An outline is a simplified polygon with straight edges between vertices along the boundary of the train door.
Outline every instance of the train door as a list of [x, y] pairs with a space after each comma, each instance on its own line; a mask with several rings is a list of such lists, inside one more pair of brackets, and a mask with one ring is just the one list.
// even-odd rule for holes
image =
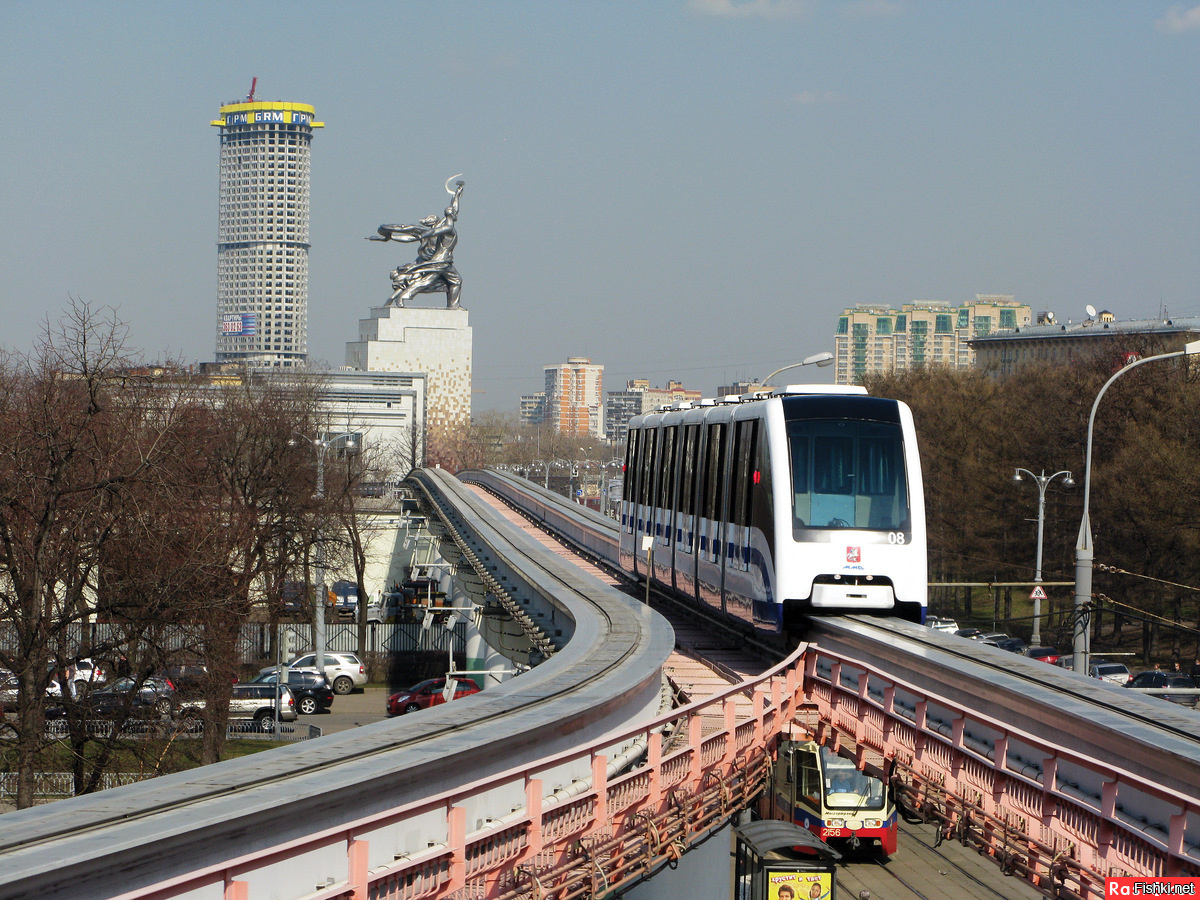
[[639, 557], [639, 563], [647, 578], [653, 574], [645, 570], [646, 553], [643, 538], [653, 538], [654, 522], [654, 483], [655, 461], [658, 450], [659, 430], [648, 426], [643, 432], [643, 444], [640, 463], [639, 480], [640, 478], [637, 524], [635, 532], [635, 551]]
[[723, 582], [726, 609], [728, 613], [750, 624], [755, 623], [754, 602], [759, 593], [752, 572], [752, 542], [751, 521], [755, 487], [757, 449], [756, 440], [759, 424], [757, 419], [747, 419], [731, 423], [730, 471], [724, 554]]
[[724, 612], [723, 583], [725, 529], [724, 524], [728, 477], [728, 436], [730, 424], [726, 422], [706, 423], [705, 448], [703, 456], [702, 489], [697, 567], [697, 592], [700, 602]]
[[653, 510], [651, 505], [653, 495], [652, 474], [657, 432], [653, 427], [643, 427], [630, 433], [637, 436], [633, 441], [633, 450], [630, 455], [630, 465], [627, 477], [631, 483], [628, 510], [629, 519], [626, 525], [630, 558], [629, 570], [636, 575], [646, 575], [643, 538], [653, 533]]
[[663, 426], [659, 432], [659, 452], [655, 467], [654, 526], [654, 577], [661, 583], [672, 585], [672, 565], [673, 498], [675, 483], [675, 463], [678, 426]]
[[819, 746], [813, 742], [784, 741], [780, 744], [775, 768], [774, 811], [773, 817], [796, 824], [818, 833], [823, 825], [820, 814], [823, 793], [820, 767]]
[[701, 426], [697, 424], [685, 424], [681, 431], [679, 454], [679, 481], [676, 493], [675, 542], [675, 573], [677, 590], [694, 598], [696, 590], [697, 496], [697, 473], [699, 465]]
[[632, 428], [627, 433], [626, 453], [622, 476], [622, 496], [620, 504], [620, 531], [619, 562], [621, 567], [627, 571], [637, 573], [639, 565], [636, 532], [637, 497], [639, 486], [639, 459], [643, 433], [640, 429]]

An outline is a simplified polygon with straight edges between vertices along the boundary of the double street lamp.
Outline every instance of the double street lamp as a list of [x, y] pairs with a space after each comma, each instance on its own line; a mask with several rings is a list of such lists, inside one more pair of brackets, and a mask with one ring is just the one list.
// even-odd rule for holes
[[[1043, 470], [1039, 476], [1028, 469], [1017, 467], [1013, 478], [1014, 482], [1023, 482], [1022, 472], [1026, 473], [1038, 486], [1039, 496], [1036, 565], [1034, 581], [1040, 587], [1042, 580], [1042, 566], [1045, 496], [1047, 485], [1059, 476], [1064, 476], [1062, 484], [1068, 487], [1075, 485], [1070, 471], [1063, 470], [1047, 476]], [[1035, 588], [1034, 595], [1033, 626], [1031, 640], [1032, 646], [1039, 646], [1041, 642], [1040, 628], [1041, 612], [1041, 591]]]
[[[325, 585], [325, 566], [323, 537], [319, 523], [316, 537], [315, 584], [316, 601], [314, 605], [314, 663], [319, 672], [324, 672], [325, 646], [325, 603], [327, 596]], [[326, 449], [341, 442], [347, 450], [357, 449], [360, 437], [358, 432], [347, 431], [316, 438], [311, 437], [295, 431], [295, 436], [304, 440], [313, 446], [317, 454], [317, 466], [315, 496], [318, 505], [317, 516], [321, 515], [320, 505], [324, 497], [324, 461]], [[359, 615], [363, 615], [363, 610], [359, 609]]]
[[1200, 354], [1200, 341], [1186, 343], [1183, 350], [1149, 356], [1135, 360], [1113, 374], [1101, 388], [1093, 404], [1088, 423], [1085, 470], [1083, 513], [1076, 547], [1075, 564], [1073, 659], [1072, 666], [1076, 673], [1086, 673], [1090, 662], [1090, 609], [1092, 594], [1093, 546], [1089, 515], [1093, 431], [1096, 414], [1101, 398], [1116, 379], [1133, 369], [1146, 363], [1185, 356]]

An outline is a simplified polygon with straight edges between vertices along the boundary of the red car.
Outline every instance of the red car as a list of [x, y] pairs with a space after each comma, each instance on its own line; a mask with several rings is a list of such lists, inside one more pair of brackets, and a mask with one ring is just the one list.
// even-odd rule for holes
[[1056, 648], [1045, 646], [1028, 647], [1023, 655], [1054, 665], [1059, 661], [1061, 654]]
[[[436, 678], [423, 681], [406, 690], [391, 695], [387, 701], [387, 715], [393, 716], [426, 708], [446, 702], [444, 695], [446, 684], [446, 678]], [[457, 700], [480, 691], [479, 687], [469, 679], [456, 680], [453, 699]]]

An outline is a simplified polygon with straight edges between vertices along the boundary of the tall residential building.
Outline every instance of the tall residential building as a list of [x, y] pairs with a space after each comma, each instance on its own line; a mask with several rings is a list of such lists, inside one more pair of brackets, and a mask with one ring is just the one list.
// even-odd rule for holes
[[593, 365], [587, 357], [569, 357], [566, 363], [544, 366], [546, 399], [545, 420], [561, 433], [576, 435], [591, 435], [600, 439], [604, 436], [603, 397], [601, 392], [603, 365]]
[[629, 421], [635, 416], [681, 402], [699, 403], [703, 395], [701, 391], [685, 389], [680, 381], [669, 380], [666, 388], [651, 387], [648, 379], [635, 379], [627, 381], [626, 390], [607, 392], [605, 406], [605, 434], [610, 444], [619, 444], [625, 440]]
[[1011, 295], [977, 295], [974, 303], [954, 305], [944, 301], [922, 301], [904, 304], [898, 309], [868, 304], [845, 310], [839, 319], [835, 340], [835, 384], [857, 384], [867, 375], [931, 366], [940, 366], [958, 370], [969, 369], [975, 365], [975, 352], [970, 342], [999, 330], [1009, 330], [1029, 325], [1032, 320], [1032, 308], [1015, 301]]
[[529, 395], [522, 395], [520, 399], [520, 424], [525, 425], [540, 425], [546, 420], [546, 395], [543, 390]]
[[304, 103], [248, 101], [221, 106], [220, 117], [210, 124], [220, 128], [220, 166], [219, 170], [217, 362], [239, 362], [254, 367], [302, 367], [307, 361], [307, 306], [309, 239], [310, 149], [313, 130], [325, 124], [314, 120], [315, 108]]

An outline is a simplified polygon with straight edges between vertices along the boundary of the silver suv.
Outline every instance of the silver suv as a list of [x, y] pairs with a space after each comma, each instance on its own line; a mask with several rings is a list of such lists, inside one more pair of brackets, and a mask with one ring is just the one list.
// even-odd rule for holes
[[229, 709], [229, 720], [252, 719], [256, 730], [268, 731], [273, 730], [276, 717], [275, 707], [276, 693], [280, 691], [278, 719], [283, 722], [292, 722], [296, 720], [297, 714], [294, 696], [287, 685], [279, 685], [252, 683], [238, 683], [233, 685]]
[[[276, 719], [276, 692], [280, 690], [278, 720], [282, 722], [294, 722], [297, 718], [295, 698], [287, 685], [252, 683], [233, 684], [228, 713], [231, 727], [246, 720], [251, 720], [255, 731], [273, 732]], [[185, 720], [197, 720], [206, 704], [203, 699], [188, 701], [179, 714]]]
[[[356, 687], [361, 687], [367, 683], [367, 676], [364, 665], [354, 653], [346, 652], [324, 652], [324, 672], [335, 694], [340, 695], [350, 694]], [[316, 664], [315, 653], [310, 652], [297, 657], [288, 663], [290, 668], [314, 668]], [[276, 667], [267, 667], [259, 671], [259, 675], [272, 671]]]

